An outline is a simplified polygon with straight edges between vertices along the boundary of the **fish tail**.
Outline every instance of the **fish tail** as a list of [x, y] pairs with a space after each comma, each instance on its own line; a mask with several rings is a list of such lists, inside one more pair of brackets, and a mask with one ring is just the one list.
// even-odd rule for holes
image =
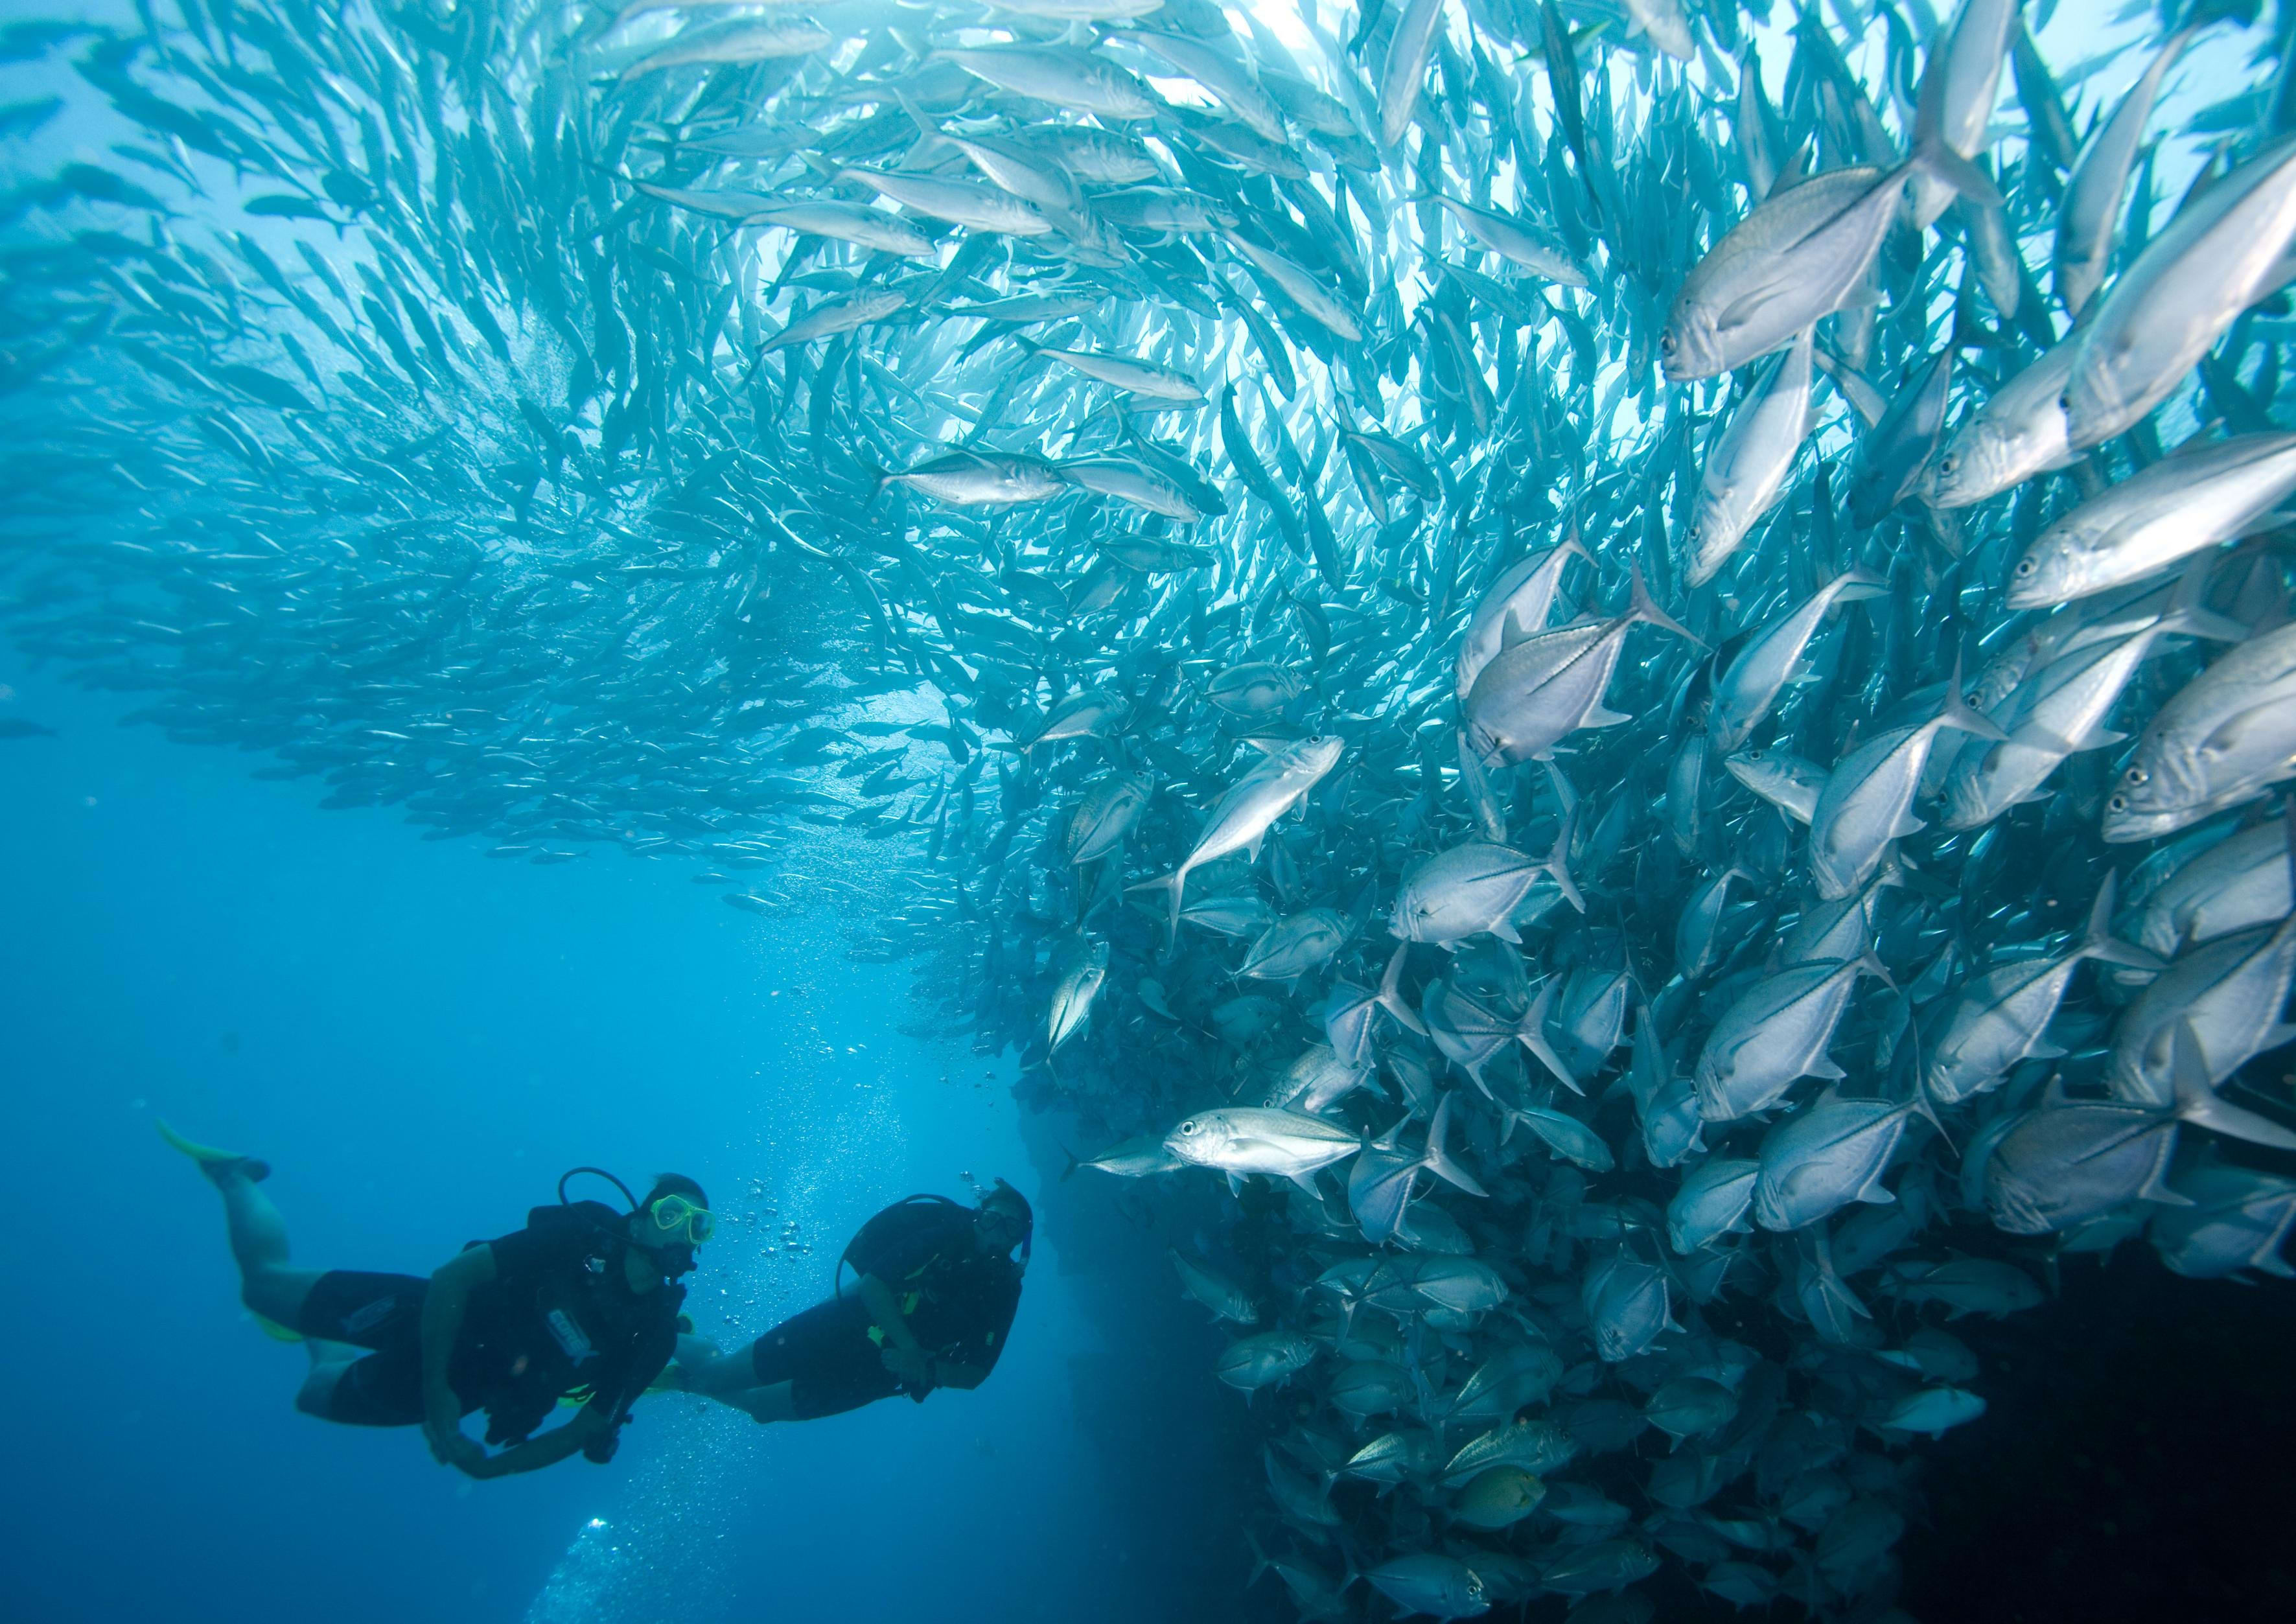
[[[928, 148], [947, 139], [942, 128], [917, 103], [913, 96], [904, 92], [896, 92], [895, 99], [920, 131], [919, 148]], [[912, 149], [913, 156], [916, 149]]]
[[2181, 1120], [2246, 1142], [2280, 1149], [2296, 1149], [2296, 1132], [2259, 1113], [2221, 1099], [2210, 1079], [2201, 1046], [2190, 1021], [2180, 1021], [2173, 1036], [2171, 1058], [2175, 1115]]
[[1430, 1128], [1426, 1149], [1422, 1164], [1428, 1171], [1470, 1195], [1485, 1196], [1488, 1193], [1468, 1172], [1452, 1159], [1445, 1144], [1453, 1095], [1447, 1092], [1439, 1104]]
[[1545, 1021], [1554, 1002], [1560, 982], [1550, 975], [1516, 1029], [1516, 1036], [1560, 1082], [1582, 1097], [1586, 1090], [1546, 1038]]
[[2150, 951], [2119, 939], [2112, 934], [2111, 923], [2115, 908], [2118, 877], [2108, 870], [2090, 911], [2084, 939], [2076, 952], [2081, 957], [2145, 970], [2160, 970], [2164, 961]]
[[1575, 823], [1576, 813], [1574, 808], [1565, 815], [1553, 847], [1541, 865], [1543, 871], [1576, 910], [1582, 915], [1586, 912], [1586, 902], [1569, 871], [1568, 855]]
[[1184, 867], [1168, 874], [1128, 886], [1127, 893], [1164, 890], [1169, 892], [1168, 911], [1168, 926], [1172, 938], [1176, 940], [1187, 869]]
[[1659, 608], [1648, 593], [1637, 563], [1631, 571], [1631, 604], [1628, 613], [1631, 618], [1671, 632], [1702, 648], [1707, 646], [1704, 642]]
[[1255, 1560], [1252, 1571], [1247, 1580], [1247, 1586], [1257, 1581], [1261, 1575], [1272, 1570], [1272, 1563], [1253, 1531], [1248, 1529], [1245, 1532], [1246, 1540]]
[[1909, 172], [1926, 175], [1980, 206], [1997, 209], [2004, 204], [2001, 193], [1990, 177], [1947, 144], [1943, 132], [1948, 52], [1940, 48], [1933, 53], [1920, 85], [1913, 147], [1897, 178], [1903, 180]]
[[1938, 724], [1996, 742], [2005, 741], [2007, 736], [2004, 730], [1988, 718], [1968, 705], [1962, 697], [1963, 687], [1961, 661], [1956, 658], [1951, 678], [1946, 685], [1943, 700], [1934, 719]]
[[2212, 571], [2206, 557], [2190, 566], [2180, 578], [2170, 608], [2154, 626], [2155, 635], [2178, 635], [2226, 643], [2243, 643], [2250, 635], [2250, 628], [2243, 622], [2208, 610], [2205, 602]]
[[1400, 943], [1390, 956], [1376, 995], [1376, 1003], [1407, 1029], [1420, 1036], [1427, 1036], [1425, 1025], [1400, 993], [1400, 980], [1402, 967], [1408, 950], [1408, 943]]

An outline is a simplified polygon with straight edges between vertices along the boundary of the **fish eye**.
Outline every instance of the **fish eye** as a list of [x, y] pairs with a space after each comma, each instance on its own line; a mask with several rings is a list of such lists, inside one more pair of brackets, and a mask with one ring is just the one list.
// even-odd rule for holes
[[1750, 762], [1757, 762], [1766, 759], [1766, 752], [1759, 749], [1745, 751], [1744, 759]]
[[2028, 557], [2020, 560], [2013, 570], [2013, 574], [2020, 578], [2029, 578], [2034, 573], [2037, 567], [2034, 559]]
[[1661, 356], [1672, 356], [1679, 346], [1672, 332], [1662, 333], [1659, 340], [1659, 349]]
[[2125, 773], [2125, 781], [2132, 786], [2140, 786], [2149, 782], [2149, 772], [2140, 766], [2132, 765]]
[[1948, 453], [1940, 458], [1938, 464], [1938, 472], [1940, 475], [1950, 476], [1957, 472], [1961, 461], [1956, 454]]
[[1178, 1130], [1183, 1136], [1193, 1136], [1198, 1130], [1200, 1125], [1195, 1120], [1189, 1120], [1181, 1124]]
[[2106, 804], [2108, 811], [2114, 813], [2124, 812], [2128, 808], [2128, 800], [2126, 796], [2116, 794], [2109, 799]]

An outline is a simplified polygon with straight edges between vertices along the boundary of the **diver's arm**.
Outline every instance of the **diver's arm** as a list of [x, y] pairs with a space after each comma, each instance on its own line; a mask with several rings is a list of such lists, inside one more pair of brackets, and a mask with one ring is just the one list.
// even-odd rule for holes
[[488, 1457], [471, 1474], [482, 1479], [522, 1473], [556, 1464], [578, 1451], [600, 1433], [611, 1431], [611, 1406], [602, 1407], [594, 1402], [586, 1405], [571, 1421]]
[[922, 1349], [908, 1325], [890, 1286], [875, 1275], [864, 1274], [859, 1280], [859, 1293], [874, 1323], [883, 1333], [886, 1342], [922, 1360], [925, 1356]]
[[941, 1359], [930, 1362], [929, 1371], [933, 1385], [970, 1390], [980, 1385], [989, 1373], [988, 1368]]
[[484, 1450], [461, 1431], [462, 1407], [450, 1383], [452, 1357], [472, 1291], [496, 1277], [491, 1247], [479, 1246], [466, 1250], [435, 1271], [425, 1296], [420, 1323], [421, 1372], [424, 1415], [423, 1430], [436, 1458], [468, 1472], [486, 1458]]

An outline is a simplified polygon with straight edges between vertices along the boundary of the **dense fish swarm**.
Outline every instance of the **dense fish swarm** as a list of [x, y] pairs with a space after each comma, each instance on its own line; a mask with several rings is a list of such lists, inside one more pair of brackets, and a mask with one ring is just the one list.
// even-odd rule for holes
[[502, 856], [556, 862], [603, 843], [700, 859], [733, 905], [770, 914], [810, 882], [781, 859], [800, 819], [875, 839], [894, 905], [854, 923], [857, 953], [920, 957], [920, 992], [1111, 1149], [1082, 1165], [1221, 1212], [1212, 1245], [1174, 1254], [1181, 1285], [1235, 1331], [1217, 1368], [1267, 1431], [1265, 1561], [1307, 1618], [1466, 1617], [1545, 1595], [1633, 1624], [1668, 1584], [1843, 1619], [1886, 1612], [1913, 1497], [1901, 1452], [1982, 1413], [1972, 1355], [1938, 1320], [2031, 1308], [2060, 1255], [2145, 1243], [2186, 1275], [2289, 1274], [2291, 847], [2273, 792], [2296, 775], [2296, 645], [2283, 504], [2296, 489], [2296, 435], [2280, 431], [2296, 185], [2288, 5], [2034, 6], [1545, 0], [1219, 9], [1202, 0], [723, 4], [155, 0], [132, 29], [20, 20], [4, 27], [4, 620], [14, 640], [183, 738], [234, 743]]

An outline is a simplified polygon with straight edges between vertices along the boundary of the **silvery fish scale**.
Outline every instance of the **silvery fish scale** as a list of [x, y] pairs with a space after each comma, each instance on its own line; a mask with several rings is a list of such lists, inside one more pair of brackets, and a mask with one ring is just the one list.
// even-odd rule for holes
[[2286, 830], [2277, 823], [2266, 823], [2234, 834], [2178, 866], [2175, 874], [2146, 899], [2136, 939], [2144, 947], [2164, 956], [2251, 926], [2276, 923], [2292, 912], [2291, 863]]
[[1697, 1063], [1694, 1078], [1701, 1111], [1709, 1122], [1729, 1122], [1773, 1106], [1805, 1075], [1836, 1079], [1843, 1074], [1827, 1057], [1826, 1049], [1847, 1007], [1861, 967], [1857, 962], [1804, 964], [1757, 982], [1716, 1021]]
[[2120, 1016], [2107, 1064], [2105, 1080], [2117, 1099], [2165, 1108], [2173, 1098], [2172, 1041], [2179, 1026], [2190, 1024], [2211, 1084], [2220, 1083], [2253, 1055], [2296, 1038], [2296, 1027], [2280, 1021], [2296, 978], [2296, 915], [2275, 929], [2255, 928], [2210, 941], [2183, 955], [2150, 983]]
[[1581, 1303], [1587, 1316], [1598, 1356], [1606, 1363], [1618, 1363], [1645, 1351], [1660, 1335], [1674, 1327], [1670, 1314], [1669, 1286], [1664, 1271], [1619, 1249], [1588, 1267], [1582, 1284]]
[[2191, 1204], [2153, 1208], [2149, 1225], [2150, 1235], [2164, 1263], [2176, 1273], [2196, 1278], [2222, 1278], [2250, 1269], [2287, 1279], [2295, 1274], [2280, 1252], [2296, 1221], [2296, 1182], [2273, 1174], [2225, 1163], [2210, 1163], [2175, 1177], [2170, 1186]]
[[1880, 1184], [1916, 1104], [1846, 1099], [1830, 1095], [1775, 1126], [1762, 1142], [1753, 1206], [1757, 1222], [1768, 1230], [1794, 1230], [1820, 1220], [1854, 1202], [1887, 1202], [1895, 1198]]
[[1488, 931], [1515, 939], [1510, 917], [1544, 870], [1541, 863], [1507, 847], [1481, 841], [1470, 841], [1427, 857], [1406, 874], [1392, 915], [1391, 933], [1406, 940], [1441, 944]]
[[1987, 1169], [1987, 1200], [1995, 1225], [2013, 1234], [2038, 1234], [2068, 1228], [2157, 1190], [2175, 1148], [2177, 1119], [2140, 1107], [2095, 1102], [2048, 1106], [2029, 1114], [1994, 1150]]
[[2045, 1042], [2046, 1030], [2055, 1015], [2082, 956], [2075, 954], [2054, 958], [2030, 959], [2000, 966], [1972, 980], [1956, 997], [1926, 1052], [1923, 1082], [1933, 1098], [1942, 1103], [1956, 1103], [1997, 1086], [2011, 1068], [2028, 1058], [2051, 1059], [2063, 1052]]
[[1667, 1216], [1669, 1240], [1676, 1252], [1688, 1254], [1727, 1234], [1746, 1231], [1759, 1163], [1756, 1159], [1712, 1157], [1702, 1161], [1686, 1173], [1669, 1207]]

